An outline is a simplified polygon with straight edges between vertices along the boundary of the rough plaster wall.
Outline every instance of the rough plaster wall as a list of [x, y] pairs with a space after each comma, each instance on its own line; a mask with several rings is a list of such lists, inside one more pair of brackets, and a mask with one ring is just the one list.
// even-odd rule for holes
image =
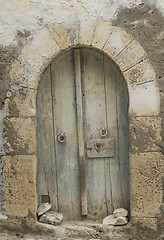
[[[75, 0], [29, 0], [25, 1], [9, 0], [5, 1], [1, 1], [0, 16], [1, 19], [0, 24], [0, 100], [0, 154], [1, 158], [0, 163], [0, 169], [4, 168], [3, 167], [2, 155], [3, 157], [5, 155], [3, 143], [3, 135], [4, 135], [2, 126], [6, 111], [4, 104], [5, 97], [15, 97], [10, 95], [9, 88], [10, 80], [9, 73], [12, 64], [19, 54], [21, 48], [26, 41], [28, 39], [32, 38], [33, 34], [48, 23], [54, 23], [61, 24], [66, 23], [68, 34], [74, 26], [75, 21], [81, 23], [90, 16], [97, 18], [101, 16], [104, 20], [113, 20], [113, 25], [117, 25], [124, 28], [138, 40], [147, 53], [156, 71], [161, 93], [161, 110], [160, 115], [164, 126], [164, 78], [163, 74], [164, 70], [164, 18], [162, 17], [164, 14], [164, 0], [148, 0], [144, 1], [140, 0], [135, 0], [131, 1], [127, 0]], [[0, 194], [2, 197], [1, 186], [4, 179], [1, 169], [0, 172]], [[10, 117], [14, 117], [20, 114], [16, 110], [12, 112]], [[160, 141], [158, 151], [162, 151], [162, 145]], [[148, 138], [151, 138], [151, 134], [149, 130], [147, 133]], [[143, 146], [141, 146], [140, 152], [142, 152]], [[2, 208], [0, 203], [0, 213]], [[1, 197], [0, 202], [4, 199]], [[139, 130], [137, 134], [141, 134]], [[12, 105], [11, 109], [15, 108]]]

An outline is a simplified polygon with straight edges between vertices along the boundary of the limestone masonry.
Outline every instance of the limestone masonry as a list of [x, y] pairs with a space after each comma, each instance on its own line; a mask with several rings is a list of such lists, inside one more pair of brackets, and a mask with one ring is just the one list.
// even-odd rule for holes
[[36, 182], [37, 174], [37, 123], [36, 118], [37, 114], [36, 99], [39, 83], [47, 66], [57, 57], [69, 48], [85, 47], [94, 48], [103, 53], [114, 61], [120, 70], [125, 80], [129, 96], [129, 135], [130, 139], [129, 150], [130, 180], [130, 206], [129, 219], [132, 224], [161, 233], [164, 228], [164, 127], [164, 0], [101, 0], [48, 0], [39, 0], [13, 1], [7, 0], [1, 2], [0, 15], [0, 145], [0, 229], [7, 228], [12, 229], [37, 228], [37, 186]]

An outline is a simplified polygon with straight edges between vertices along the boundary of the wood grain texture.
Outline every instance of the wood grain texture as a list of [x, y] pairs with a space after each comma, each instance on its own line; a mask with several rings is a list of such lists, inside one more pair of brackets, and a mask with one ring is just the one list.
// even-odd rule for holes
[[52, 101], [51, 88], [50, 67], [48, 67], [43, 75], [43, 77], [39, 85], [38, 93], [37, 98], [37, 140], [38, 138], [37, 145], [38, 167], [37, 181], [38, 195], [38, 204], [40, 204], [42, 195], [49, 195], [54, 209], [58, 210], [57, 191], [56, 175], [55, 154], [54, 135], [53, 126]]
[[[38, 171], [37, 178], [38, 204], [41, 204], [41, 196], [49, 196], [51, 202], [54, 210], [64, 213], [64, 220], [81, 219], [83, 215], [93, 219], [100, 219], [112, 213], [114, 209], [123, 207], [129, 210], [129, 137], [128, 108], [128, 94], [125, 82], [119, 70], [112, 60], [96, 50], [92, 49], [81, 48], [79, 49], [71, 49], [58, 56], [50, 65], [45, 72], [38, 88], [37, 103], [37, 131]], [[58, 139], [59, 134], [65, 134], [66, 140], [61, 143]], [[99, 132], [103, 129], [107, 131], [106, 136], [102, 136]]]
[[126, 84], [122, 75], [120, 71], [118, 74], [117, 94], [118, 116], [119, 141], [119, 155], [120, 173], [121, 185], [122, 189], [123, 205], [125, 209], [130, 210], [130, 192], [129, 165], [129, 129], [128, 108], [128, 101], [129, 103], [127, 88]]
[[104, 58], [105, 79], [106, 90], [106, 94], [107, 114], [107, 119], [109, 132], [110, 136], [114, 139], [114, 144], [115, 154], [114, 158], [110, 158], [110, 171], [111, 187], [112, 201], [113, 209], [123, 207], [122, 191], [121, 184], [120, 172], [119, 163], [119, 140], [118, 119], [117, 98], [118, 71], [115, 65], [109, 58], [105, 57]]
[[[77, 126], [76, 105], [75, 84], [74, 65], [74, 61], [73, 50], [71, 50], [60, 56], [53, 61], [51, 65], [52, 85], [53, 102], [54, 116], [54, 124], [56, 139], [56, 153], [57, 171], [58, 191], [59, 211], [64, 214], [64, 219], [75, 219], [80, 218], [81, 214], [80, 202], [81, 202], [80, 198], [79, 165], [78, 147], [77, 134]], [[62, 143], [57, 140], [59, 134], [63, 133], [66, 135], [66, 141]]]
[[[100, 138], [100, 131], [102, 128], [106, 128], [106, 113], [104, 88], [104, 84], [103, 59], [103, 55], [95, 50], [90, 51], [87, 49], [81, 49], [82, 59], [82, 81], [83, 95], [84, 117], [84, 123], [85, 143], [86, 145], [88, 140]], [[107, 215], [106, 203], [105, 188], [104, 163], [104, 158], [97, 158], [87, 161], [87, 169], [88, 173], [87, 175], [88, 195], [88, 213], [90, 218], [101, 218]]]
[[84, 141], [83, 122], [83, 115], [82, 96], [81, 77], [81, 68], [80, 55], [80, 51], [79, 49], [75, 49], [74, 52], [75, 68], [75, 72], [76, 90], [77, 110], [77, 116], [78, 136], [79, 153], [80, 167], [80, 181], [81, 199], [82, 211], [82, 215], [85, 216], [87, 215], [87, 197], [86, 180], [87, 176], [86, 175], [86, 161], [84, 149]]

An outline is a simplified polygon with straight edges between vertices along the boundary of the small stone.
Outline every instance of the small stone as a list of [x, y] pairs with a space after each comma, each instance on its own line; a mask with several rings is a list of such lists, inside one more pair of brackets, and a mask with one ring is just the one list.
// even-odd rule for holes
[[39, 220], [40, 222], [44, 223], [53, 224], [51, 225], [56, 225], [60, 224], [61, 220], [62, 222], [63, 216], [61, 213], [58, 213], [53, 211], [49, 211], [45, 213], [44, 213]]
[[42, 203], [37, 210], [37, 212], [38, 216], [41, 216], [42, 215], [51, 209], [52, 205], [51, 204], [47, 202], [48, 203]]
[[115, 226], [124, 225], [128, 223], [128, 221], [127, 217], [118, 217], [117, 216], [116, 221], [114, 225]]
[[119, 209], [115, 209], [113, 213], [113, 215], [115, 218], [120, 217], [126, 217], [128, 215], [128, 211], [126, 209], [122, 208], [117, 208]]
[[112, 215], [114, 214], [110, 215], [104, 218], [103, 220], [103, 224], [112, 225], [114, 225], [116, 221], [116, 218]]

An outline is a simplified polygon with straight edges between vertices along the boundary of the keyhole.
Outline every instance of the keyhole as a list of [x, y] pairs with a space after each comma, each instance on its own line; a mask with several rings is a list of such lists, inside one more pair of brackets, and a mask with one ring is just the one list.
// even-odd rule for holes
[[99, 153], [101, 149], [101, 147], [102, 147], [100, 143], [96, 143], [95, 146], [96, 151]]

